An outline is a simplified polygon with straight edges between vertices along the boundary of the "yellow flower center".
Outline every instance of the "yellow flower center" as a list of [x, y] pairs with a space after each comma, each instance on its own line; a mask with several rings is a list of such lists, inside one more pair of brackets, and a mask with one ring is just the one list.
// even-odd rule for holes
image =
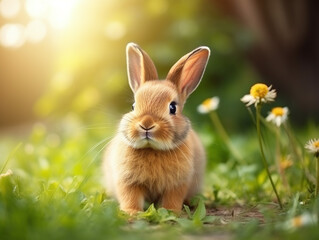
[[210, 98], [209, 98], [205, 100], [202, 104], [205, 108], [209, 108], [211, 104], [212, 99]]
[[256, 98], [258, 97], [259, 98], [264, 98], [268, 92], [269, 91], [267, 85], [260, 83], [256, 83], [258, 84], [253, 85], [250, 90], [250, 95], [251, 95]]
[[315, 148], [319, 148], [319, 139], [317, 142], [316, 140], [313, 144], [313, 145]]
[[271, 112], [276, 116], [283, 116], [284, 114], [284, 109], [281, 107], [277, 107], [273, 108]]

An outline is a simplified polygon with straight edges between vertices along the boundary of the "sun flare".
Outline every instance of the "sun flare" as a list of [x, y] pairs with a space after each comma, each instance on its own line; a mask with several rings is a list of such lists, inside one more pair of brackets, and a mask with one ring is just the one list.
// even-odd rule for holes
[[[36, 43], [41, 42], [46, 36], [49, 31], [58, 31], [67, 29], [72, 21], [74, 10], [81, 0], [26, 0], [22, 1], [14, 0], [2, 0], [0, 3], [0, 16], [11, 21], [0, 26], [1, 35], [0, 36], [0, 44], [5, 47], [12, 48], [20, 48], [25, 42]], [[17, 18], [17, 21], [24, 12], [27, 14], [28, 18], [25, 22], [13, 23]]]

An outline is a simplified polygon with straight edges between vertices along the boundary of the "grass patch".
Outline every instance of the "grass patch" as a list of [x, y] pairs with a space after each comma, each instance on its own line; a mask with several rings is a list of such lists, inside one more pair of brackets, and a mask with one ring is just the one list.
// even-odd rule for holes
[[[2, 171], [0, 179], [0, 227], [1, 239], [155, 239], [198, 239], [210, 237], [217, 239], [257, 239], [282, 238], [296, 239], [308, 237], [314, 240], [319, 234], [317, 224], [318, 202], [314, 197], [314, 184], [303, 175], [301, 166], [296, 161], [286, 172], [290, 189], [288, 193], [272, 163], [270, 167], [271, 173], [284, 202], [284, 209], [280, 209], [273, 194], [265, 171], [259, 160], [258, 147], [253, 131], [242, 136], [232, 137], [232, 144], [238, 149], [244, 149], [241, 162], [228, 151], [223, 142], [212, 130], [201, 132], [206, 145], [209, 159], [206, 176], [205, 190], [203, 195], [195, 199], [193, 206], [185, 206], [180, 216], [161, 208], [157, 209], [151, 204], [146, 211], [132, 218], [119, 210], [117, 202], [106, 196], [101, 179], [101, 160], [104, 148], [107, 142], [105, 129], [87, 127], [77, 119], [73, 117], [50, 126], [40, 123], [35, 124], [27, 137], [21, 138], [3, 137], [0, 146], [2, 152], [1, 165]], [[305, 157], [310, 176], [314, 176], [314, 169], [309, 168], [313, 163]], [[266, 147], [271, 150], [271, 141]], [[266, 140], [272, 137], [265, 135]]]

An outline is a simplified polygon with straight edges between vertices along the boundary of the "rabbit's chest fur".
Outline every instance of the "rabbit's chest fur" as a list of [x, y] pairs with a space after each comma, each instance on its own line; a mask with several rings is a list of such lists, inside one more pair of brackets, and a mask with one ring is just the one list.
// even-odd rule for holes
[[[131, 149], [124, 153], [119, 168], [119, 180], [124, 181], [126, 185], [136, 184], [144, 187], [148, 191], [156, 194], [160, 194], [166, 190], [187, 182], [191, 179], [193, 172], [193, 161], [191, 155], [193, 155], [185, 152], [191, 150], [186, 146], [185, 146], [169, 151], [161, 151], [150, 149]], [[129, 153], [129, 157], [125, 155]]]

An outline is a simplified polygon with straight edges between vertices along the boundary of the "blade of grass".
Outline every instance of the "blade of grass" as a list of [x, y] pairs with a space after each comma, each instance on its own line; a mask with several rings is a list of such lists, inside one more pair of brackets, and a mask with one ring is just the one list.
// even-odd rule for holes
[[4, 171], [7, 165], [12, 157], [21, 146], [22, 144], [22, 142], [20, 142], [9, 154], [5, 161], [3, 166], [2, 167], [0, 171], [0, 173], [1, 175]]

